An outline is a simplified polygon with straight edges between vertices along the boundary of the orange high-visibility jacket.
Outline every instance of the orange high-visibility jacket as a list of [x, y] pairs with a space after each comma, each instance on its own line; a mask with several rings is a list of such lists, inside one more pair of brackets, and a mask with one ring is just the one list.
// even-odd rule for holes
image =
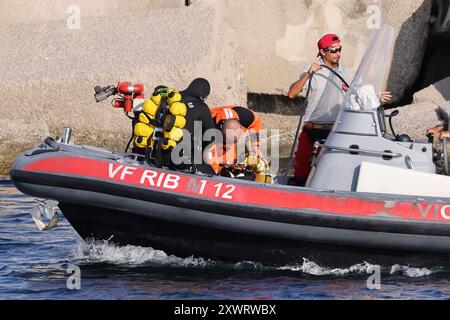
[[[223, 122], [224, 121], [232, 119], [239, 121], [244, 132], [250, 131], [250, 134], [252, 143], [252, 147], [259, 147], [259, 131], [262, 130], [262, 119], [252, 111], [246, 108], [238, 106], [223, 106], [221, 107], [214, 107], [210, 110], [217, 127], [220, 129]], [[224, 165], [231, 165], [236, 164], [237, 158], [236, 144], [231, 145], [216, 145], [209, 150], [209, 164], [212, 166], [216, 173], [220, 173], [220, 172]]]
[[216, 125], [219, 125], [221, 121], [232, 119], [238, 120], [242, 126], [244, 131], [251, 130], [258, 132], [262, 129], [262, 120], [259, 116], [249, 109], [243, 107], [237, 106], [222, 106], [220, 107], [214, 107], [211, 109], [211, 113]]

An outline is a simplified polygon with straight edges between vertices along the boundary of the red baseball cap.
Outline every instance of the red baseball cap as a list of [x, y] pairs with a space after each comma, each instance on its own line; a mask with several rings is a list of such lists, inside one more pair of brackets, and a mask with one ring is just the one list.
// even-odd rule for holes
[[320, 55], [320, 51], [321, 49], [325, 49], [331, 46], [336, 43], [340, 43], [341, 41], [337, 35], [335, 34], [328, 34], [324, 36], [319, 40], [318, 45], [319, 52], [317, 56], [319, 57]]

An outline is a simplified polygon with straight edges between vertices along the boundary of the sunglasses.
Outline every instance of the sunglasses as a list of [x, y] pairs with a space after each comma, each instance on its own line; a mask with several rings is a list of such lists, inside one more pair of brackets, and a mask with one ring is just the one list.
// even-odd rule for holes
[[342, 50], [342, 45], [341, 47], [333, 49], [324, 49], [325, 52], [329, 52], [333, 54], [338, 53], [336, 52], [341, 52]]

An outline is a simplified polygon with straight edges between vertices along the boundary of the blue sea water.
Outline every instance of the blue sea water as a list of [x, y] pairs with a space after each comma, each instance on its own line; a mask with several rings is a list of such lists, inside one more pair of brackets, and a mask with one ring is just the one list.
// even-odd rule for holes
[[[178, 258], [156, 249], [131, 246], [119, 247], [106, 242], [84, 242], [61, 214], [58, 227], [47, 231], [38, 231], [30, 215], [35, 203], [34, 199], [20, 193], [7, 178], [0, 178], [0, 299], [233, 299], [284, 299], [288, 300], [323, 299], [450, 299], [450, 270], [434, 266], [419, 268], [398, 265], [392, 266], [381, 266], [381, 281], [379, 289], [368, 289], [367, 280], [373, 273], [373, 266], [365, 262], [344, 268], [321, 266], [312, 261], [305, 260], [302, 264], [275, 268], [248, 261], [236, 263], [226, 263], [199, 258]], [[80, 267], [80, 289], [69, 289], [67, 284], [73, 283], [68, 272], [70, 266]]]

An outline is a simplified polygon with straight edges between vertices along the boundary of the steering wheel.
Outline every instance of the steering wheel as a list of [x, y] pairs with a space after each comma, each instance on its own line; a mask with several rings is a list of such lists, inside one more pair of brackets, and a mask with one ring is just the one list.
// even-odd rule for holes
[[388, 115], [385, 116], [389, 119], [389, 125], [393, 135], [396, 136], [396, 134], [394, 130], [392, 122], [392, 118], [398, 116], [400, 112], [398, 111], [400, 110], [396, 110], [394, 111]]

